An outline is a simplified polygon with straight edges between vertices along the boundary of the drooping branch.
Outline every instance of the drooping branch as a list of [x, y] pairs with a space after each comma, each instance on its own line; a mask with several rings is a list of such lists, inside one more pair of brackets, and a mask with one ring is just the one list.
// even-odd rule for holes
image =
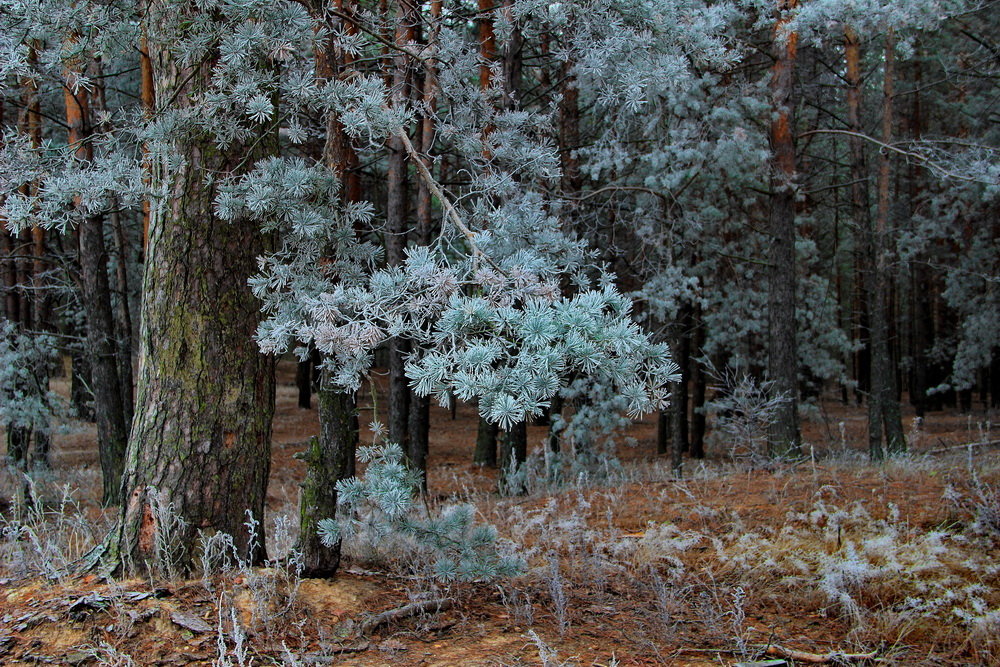
[[877, 146], [883, 150], [890, 151], [919, 162], [931, 170], [947, 177], [962, 181], [991, 184], [995, 184], [995, 181], [988, 180], [971, 175], [960, 173], [949, 169], [929, 155], [902, 148], [897, 144], [890, 144], [866, 134], [849, 130], [831, 129], [815, 129], [799, 134], [797, 138], [803, 138], [814, 135], [822, 134], [847, 136], [865, 141]]

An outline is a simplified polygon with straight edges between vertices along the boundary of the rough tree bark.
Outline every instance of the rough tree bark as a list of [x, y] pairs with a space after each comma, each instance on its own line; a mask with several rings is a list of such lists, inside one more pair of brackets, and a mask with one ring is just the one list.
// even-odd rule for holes
[[307, 467], [306, 479], [303, 484], [300, 505], [300, 548], [303, 560], [303, 577], [328, 577], [335, 574], [340, 562], [340, 544], [326, 546], [321, 542], [318, 531], [319, 521], [336, 517], [338, 497], [336, 482], [354, 475], [355, 451], [359, 436], [356, 406], [353, 394], [329, 388], [328, 374], [325, 370], [321, 375], [318, 397], [321, 430], [319, 438], [312, 438], [304, 457]]
[[[152, 206], [144, 270], [136, 412], [128, 446], [121, 513], [115, 530], [106, 543], [108, 564], [115, 570], [130, 572], [191, 567], [199, 533], [225, 532], [231, 535], [240, 558], [259, 563], [264, 555], [262, 527], [274, 399], [273, 360], [260, 354], [254, 336], [259, 319], [259, 305], [247, 286], [247, 278], [257, 270], [257, 256], [264, 251], [264, 238], [254, 224], [220, 222], [214, 215], [215, 181], [205, 176], [231, 173], [271, 148], [266, 139], [254, 151], [240, 144], [220, 150], [209, 135], [190, 133], [174, 140], [173, 153], [185, 157], [182, 164], [174, 166], [164, 159], [152, 165], [152, 187], [165, 195]], [[198, 9], [189, 5], [178, 18], [176, 5], [153, 1], [145, 18], [157, 100], [166, 100], [180, 110], [190, 106], [210, 84], [213, 58], [189, 66], [176, 60], [165, 26], [178, 20], [195, 20]], [[172, 564], [163, 562], [163, 544], [170, 551]], [[170, 526], [168, 513], [184, 523]], [[249, 519], [257, 523], [256, 535], [247, 524]]]
[[[334, 574], [339, 566], [341, 549], [340, 543], [330, 546], [324, 545], [319, 538], [318, 525], [321, 520], [335, 517], [338, 500], [336, 482], [354, 476], [356, 451], [359, 440], [359, 431], [355, 396], [332, 383], [327, 371], [321, 369], [317, 396], [321, 436], [313, 439], [306, 453], [307, 475], [302, 487], [300, 503], [300, 548], [303, 558], [303, 575], [309, 577], [328, 577]], [[350, 140], [338, 118], [332, 114], [327, 118], [327, 134], [322, 158], [325, 165], [338, 174], [343, 185], [341, 195], [347, 202], [358, 196], [348, 184], [348, 170], [355, 157]], [[328, 44], [316, 54], [317, 75], [320, 80], [328, 80], [340, 75], [346, 67], [345, 53]], [[342, 0], [334, 0], [334, 6], [340, 14], [350, 14], [352, 7]], [[317, 15], [322, 15], [323, 6], [322, 2], [313, 8]], [[311, 359], [306, 362], [312, 371], [313, 363]], [[331, 32], [340, 26], [330, 25]], [[353, 26], [345, 21], [348, 31]], [[331, 18], [336, 23], [341, 19]]]
[[783, 397], [769, 429], [769, 443], [772, 453], [780, 456], [799, 455], [800, 443], [797, 410], [797, 349], [796, 345], [795, 194], [796, 161], [793, 131], [794, 123], [795, 66], [798, 35], [785, 29], [798, 0], [777, 0], [778, 16], [773, 42], [774, 62], [770, 84], [772, 118], [770, 126], [771, 172], [770, 248], [768, 274], [768, 374], [773, 395]]
[[527, 456], [527, 431], [526, 422], [522, 421], [511, 426], [510, 430], [502, 433], [499, 438], [499, 483], [502, 488], [507, 487], [507, 492], [513, 494], [522, 494], [527, 492], [526, 487], [510, 488], [511, 481], [509, 475], [514, 467], [518, 468], [525, 463]]
[[497, 425], [492, 423], [480, 416], [478, 419], [478, 425], [477, 436], [473, 460], [475, 464], [493, 468], [497, 467], [497, 449], [498, 429]]
[[[869, 448], [872, 459], [880, 459], [883, 455], [883, 431], [885, 440], [885, 451], [890, 454], [902, 452], [906, 447], [896, 386], [896, 374], [893, 366], [889, 342], [890, 311], [889, 266], [890, 247], [888, 234], [891, 199], [891, 164], [889, 151], [882, 151], [879, 160], [877, 210], [874, 230], [869, 224], [868, 246], [870, 251], [866, 276], [870, 302], [871, 374], [871, 390], [869, 400]], [[885, 49], [883, 90], [882, 143], [891, 144], [893, 134], [894, 64], [894, 37], [891, 28], [885, 36]]]
[[[405, 149], [400, 138], [394, 135], [387, 142], [389, 153], [386, 181], [387, 189], [385, 239], [385, 255], [387, 266], [397, 266], [403, 263], [407, 239], [408, 192], [409, 188]], [[405, 362], [409, 349], [408, 342], [397, 338], [389, 342], [389, 372], [388, 423], [389, 439], [402, 447], [408, 453], [408, 429], [411, 393], [405, 373]], [[407, 55], [397, 52], [392, 59], [391, 99], [393, 105], [401, 105], [410, 97], [411, 71]], [[405, 0], [397, 0], [396, 23], [394, 42], [401, 48], [414, 41], [416, 21], [415, 6]]]
[[689, 353], [689, 376], [693, 385], [690, 439], [690, 457], [700, 459], [705, 458], [704, 442], [706, 427], [706, 416], [703, 411], [706, 397], [706, 379], [704, 370], [698, 358], [703, 352], [705, 341], [705, 327], [701, 319], [701, 311], [699, 307], [694, 316], [692, 322], [694, 329], [692, 343], [692, 349]]
[[[414, 393], [411, 398], [408, 426], [408, 458], [413, 469], [422, 473], [421, 486], [423, 493], [427, 493], [427, 461], [429, 446], [430, 396], [419, 396]], [[436, 107], [438, 91], [437, 72], [433, 63], [428, 61], [424, 66], [418, 91], [418, 102], [423, 114], [418, 126], [417, 138], [421, 154], [420, 160], [429, 172], [434, 168], [430, 157], [433, 148], [435, 132], [434, 114]], [[425, 180], [419, 178], [417, 191], [415, 240], [418, 245], [429, 246], [434, 225], [431, 190]], [[436, 46], [442, 10], [442, 0], [432, 0], [430, 7], [430, 26], [426, 40], [433, 50]]]
[[[121, 485], [130, 424], [124, 400], [119, 369], [114, 316], [111, 303], [108, 273], [108, 257], [104, 236], [104, 220], [102, 215], [94, 215], [79, 224], [77, 234], [81, 280], [81, 295], [87, 322], [86, 344], [91, 374], [91, 388], [94, 398], [103, 485], [103, 504], [116, 505], [121, 502]], [[69, 140], [78, 160], [85, 163], [93, 160], [90, 94], [86, 88], [73, 86], [71, 81], [63, 87]], [[77, 74], [67, 69], [67, 78], [72, 80]]]
[[[126, 429], [130, 427], [134, 412], [133, 321], [130, 300], [130, 285], [128, 271], [130, 248], [123, 218], [119, 213], [117, 201], [113, 197], [109, 219], [116, 257], [114, 293], [118, 296], [111, 299], [114, 306], [115, 352], [120, 381], [119, 385]], [[100, 58], [95, 58], [92, 67], [94, 83], [94, 110], [99, 117], [103, 113], [108, 119], [113, 115], [108, 113], [103, 65]], [[105, 125], [97, 129], [102, 131], [111, 129]]]
[[868, 298], [866, 282], [863, 277], [867, 267], [866, 231], [871, 225], [871, 213], [869, 195], [869, 176], [862, 136], [864, 130], [861, 119], [862, 97], [861, 57], [860, 42], [855, 30], [849, 26], [845, 26], [845, 42], [847, 117], [848, 127], [854, 134], [849, 137], [851, 187], [851, 210], [856, 232], [857, 244], [861, 250], [856, 250], [856, 276], [863, 276], [855, 283], [854, 296], [854, 339], [861, 344], [854, 354], [854, 373], [857, 384], [858, 398], [869, 390], [870, 384], [870, 345], [868, 341]]
[[[21, 265], [17, 258], [23, 251], [19, 246], [21, 240], [7, 229], [5, 219], [0, 216], [0, 241], [2, 253], [0, 260], [0, 268], [2, 268], [3, 316], [12, 323], [21, 323], [28, 315], [22, 307], [20, 277]], [[27, 466], [27, 459], [31, 436], [31, 431], [27, 428], [16, 426], [11, 422], [3, 425], [5, 435], [6, 457], [15, 468], [23, 471]], [[23, 484], [18, 484], [15, 501], [15, 512], [22, 512], [30, 498]], [[2, 123], [5, 107], [0, 99], [0, 123]], [[3, 396], [2, 400], [9, 400], [8, 396]]]

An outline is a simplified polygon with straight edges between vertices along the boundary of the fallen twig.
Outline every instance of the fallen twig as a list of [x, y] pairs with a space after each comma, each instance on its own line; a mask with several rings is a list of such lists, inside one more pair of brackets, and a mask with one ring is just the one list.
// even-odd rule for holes
[[340, 657], [343, 654], [364, 652], [370, 648], [370, 644], [366, 641], [355, 645], [335, 647], [323, 654], [307, 654], [300, 657], [304, 664], [316, 665], [335, 664], [342, 661]]
[[951, 451], [959, 450], [977, 447], [984, 447], [1000, 445], [1000, 440], [992, 440], [990, 441], [985, 441], [945, 447], [926, 451], [927, 454], [936, 454], [945, 453]]
[[786, 648], [772, 643], [764, 650], [767, 655], [813, 664], [845, 663], [869, 661], [877, 658], [876, 652], [866, 653], [846, 653], [835, 651], [824, 654], [813, 653]]
[[442, 598], [411, 603], [401, 607], [385, 611], [361, 623], [359, 630], [359, 635], [367, 635], [382, 625], [413, 616], [426, 613], [438, 613], [450, 609], [454, 603], [450, 598]]

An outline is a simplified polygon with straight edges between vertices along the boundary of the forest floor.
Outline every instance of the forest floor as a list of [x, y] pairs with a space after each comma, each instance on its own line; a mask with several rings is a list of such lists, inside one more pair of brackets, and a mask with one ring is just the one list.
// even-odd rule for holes
[[[471, 464], [477, 422], [473, 407], [460, 406], [454, 420], [446, 409], [432, 407], [428, 511], [456, 502], [473, 502], [479, 520], [496, 525], [505, 547], [524, 557], [526, 574], [498, 584], [437, 584], [425, 566], [399, 553], [374, 561], [349, 557], [334, 580], [304, 580], [277, 561], [265, 569], [231, 563], [199, 579], [105, 581], [72, 573], [72, 562], [99, 540], [114, 516], [98, 507], [99, 471], [93, 426], [74, 422], [55, 437], [52, 471], [40, 473], [34, 489], [43, 510], [17, 523], [4, 508], [0, 561], [0, 664], [203, 664], [482, 665], [730, 665], [792, 650], [807, 652], [787, 665], [853, 652], [856, 664], [1000, 665], [1000, 452], [995, 413], [932, 412], [919, 426], [907, 415], [910, 453], [878, 465], [867, 462], [865, 410], [830, 399], [822, 401], [803, 424], [807, 460], [759, 467], [732, 458], [732, 445], [716, 434], [705, 461], [686, 460], [683, 479], [676, 479], [665, 458], [656, 456], [654, 420], [637, 423], [628, 433], [637, 443], [617, 451], [623, 466], [549, 490], [538, 478], [527, 496], [503, 498], [496, 493], [496, 473]], [[318, 429], [316, 412], [297, 408], [293, 364], [280, 366], [268, 511], [268, 550], [277, 560], [295, 542], [298, 485], [305, 469], [293, 456]], [[415, 601], [447, 598], [448, 608], [371, 627], [374, 615]], [[16, 485], [6, 472], [0, 490], [9, 499]], [[528, 441], [540, 444], [546, 429], [532, 426]]]

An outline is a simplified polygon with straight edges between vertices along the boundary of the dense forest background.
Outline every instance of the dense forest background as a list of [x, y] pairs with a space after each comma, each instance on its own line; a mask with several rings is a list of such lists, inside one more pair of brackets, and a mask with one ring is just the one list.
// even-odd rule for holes
[[[52, 466], [52, 439], [76, 420], [95, 421], [106, 528], [73, 568], [114, 575], [190, 573], [202, 566], [214, 535], [227, 535], [233, 556], [250, 567], [271, 559], [264, 540], [277, 372], [294, 365], [298, 408], [318, 411], [318, 429], [297, 454], [304, 466], [294, 549], [299, 575], [323, 577], [338, 571], [343, 540], [364, 531], [425, 541], [440, 581], [481, 581], [512, 576], [531, 560], [496, 551], [497, 536], [459, 511], [417, 525], [407, 518], [427, 495], [435, 454], [432, 404], [479, 423], [462, 447], [502, 497], [611, 479], [642, 415], [656, 415], [655, 449], [676, 481], [705, 456], [769, 473], [812, 460], [838, 437], [803, 439], [803, 425], [836, 408], [865, 415], [866, 437], [838, 440], [877, 464], [906, 455], [922, 427], [960, 412], [987, 424], [973, 445], [991, 447], [989, 419], [1000, 404], [1000, 29], [996, 2], [952, 0], [733, 0], [602, 0], [549, 3], [530, 0], [100, 1], [0, 1], [0, 419], [7, 446], [10, 526], [43, 509], [35, 489]], [[984, 508], [997, 501], [978, 476], [965, 476]]]

